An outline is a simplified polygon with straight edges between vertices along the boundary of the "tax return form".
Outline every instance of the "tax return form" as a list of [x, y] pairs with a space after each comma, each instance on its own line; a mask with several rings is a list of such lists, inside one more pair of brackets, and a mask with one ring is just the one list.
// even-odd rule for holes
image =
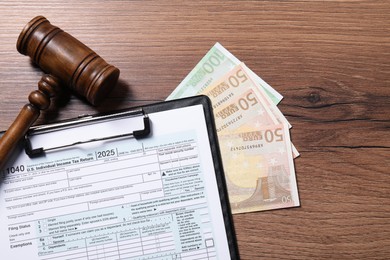
[[2, 170], [3, 176], [0, 186], [0, 245], [1, 259], [57, 260], [68, 259], [79, 260], [108, 259], [239, 259], [227, 199], [226, 188], [220, 175], [219, 159], [211, 142], [210, 127], [205, 117], [204, 96], [188, 105], [181, 106], [179, 101], [167, 102], [148, 112], [152, 133], [146, 138], [139, 139], [127, 137], [105, 140], [107, 133], [121, 134], [125, 131], [144, 128], [141, 117], [128, 117], [51, 132], [30, 137], [32, 145], [50, 147], [54, 142], [66, 147], [66, 143], [76, 143], [80, 138], [97, 140], [92, 142], [50, 151], [41, 156], [31, 158], [23, 151], [17, 152], [12, 161]]

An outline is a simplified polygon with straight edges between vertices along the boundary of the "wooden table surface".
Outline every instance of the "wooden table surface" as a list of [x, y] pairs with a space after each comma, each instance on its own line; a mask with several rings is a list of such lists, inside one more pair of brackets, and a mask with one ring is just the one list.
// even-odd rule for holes
[[40, 123], [73, 117], [81, 114], [115, 110], [165, 99], [191, 70], [215, 42], [219, 42], [245, 63], [285, 97], [279, 107], [292, 125], [292, 139], [301, 155], [295, 162], [301, 205], [297, 208], [233, 215], [241, 259], [389, 259], [390, 255], [390, 88], [390, 1], [334, 0], [330, 1], [93, 1], [0, 1], [0, 128], [5, 131], [26, 101], [28, 94], [36, 88], [42, 72], [31, 64], [29, 58], [18, 53], [15, 46], [20, 31], [29, 20], [38, 15], [43, 15], [51, 22], [74, 36], [94, 50], [108, 62], [121, 69], [119, 85], [102, 105], [95, 108], [72, 95], [68, 103], [57, 103], [39, 118]]

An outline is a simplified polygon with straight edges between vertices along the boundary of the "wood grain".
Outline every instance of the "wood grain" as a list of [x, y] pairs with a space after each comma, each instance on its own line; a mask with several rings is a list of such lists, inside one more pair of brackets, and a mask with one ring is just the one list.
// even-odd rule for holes
[[14, 1], [0, 2], [0, 129], [6, 129], [26, 102], [28, 94], [34, 89], [42, 74], [27, 58], [17, 53], [15, 46], [17, 37], [26, 22], [37, 15], [42, 15], [89, 46], [107, 61], [121, 69], [120, 83], [117, 88], [101, 106], [94, 108], [73, 95], [67, 103], [58, 103], [40, 117], [40, 123], [72, 117], [82, 114], [113, 110], [165, 99], [216, 41], [221, 43], [285, 97], [279, 106], [293, 126], [291, 133], [293, 141], [302, 156], [295, 161], [301, 204], [299, 208], [234, 215], [234, 219], [241, 259], [388, 259], [390, 255], [390, 130], [390, 1], [335, 0], [331, 1], [62, 1], [51, 1]]

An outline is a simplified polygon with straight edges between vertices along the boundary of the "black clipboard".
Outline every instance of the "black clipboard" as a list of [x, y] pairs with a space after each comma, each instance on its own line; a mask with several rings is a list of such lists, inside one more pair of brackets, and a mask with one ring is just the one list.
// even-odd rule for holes
[[[197, 96], [187, 98], [163, 102], [136, 107], [107, 114], [88, 115], [47, 125], [33, 126], [27, 134], [24, 141], [24, 147], [26, 154], [33, 158], [43, 156], [48, 153], [87, 143], [114, 139], [133, 138], [137, 139], [148, 138], [154, 135], [153, 120], [150, 120], [150, 115], [161, 112], [192, 107], [201, 105], [203, 110], [203, 114], [209, 143], [219, 198], [219, 202], [223, 219], [226, 237], [229, 253], [231, 259], [239, 259], [238, 247], [237, 245], [227, 190], [218, 141], [212, 110], [211, 102], [207, 96]], [[30, 141], [31, 137], [38, 135], [44, 135], [51, 132], [61, 131], [67, 128], [76, 128], [82, 125], [93, 125], [97, 123], [113, 120], [121, 120], [129, 117], [138, 117], [142, 118], [143, 126], [128, 132], [117, 134], [113, 136], [102, 136], [98, 138], [93, 138], [62, 144], [61, 146], [48, 148], [42, 147], [33, 147]], [[214, 200], [217, 198], [207, 198], [207, 200]], [[211, 245], [209, 243], [206, 247]]]

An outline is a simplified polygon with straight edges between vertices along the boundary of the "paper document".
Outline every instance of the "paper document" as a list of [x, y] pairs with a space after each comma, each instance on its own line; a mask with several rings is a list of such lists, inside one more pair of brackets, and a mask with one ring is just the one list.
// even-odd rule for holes
[[[4, 176], [0, 185], [0, 248], [3, 259], [55, 260], [70, 259], [107, 259], [196, 259], [230, 259], [229, 250], [213, 161], [202, 106], [196, 105], [182, 108], [148, 114], [153, 126], [151, 137], [143, 139], [125, 138], [86, 144], [48, 153], [42, 157], [31, 159], [21, 151], [17, 158], [3, 170]], [[86, 128], [80, 134], [88, 135], [112, 128], [131, 128], [130, 122], [105, 122], [100, 127]], [[68, 135], [62, 131], [58, 137], [55, 132], [46, 134], [44, 138], [38, 138], [32, 142], [52, 142], [56, 139], [66, 139]]]

